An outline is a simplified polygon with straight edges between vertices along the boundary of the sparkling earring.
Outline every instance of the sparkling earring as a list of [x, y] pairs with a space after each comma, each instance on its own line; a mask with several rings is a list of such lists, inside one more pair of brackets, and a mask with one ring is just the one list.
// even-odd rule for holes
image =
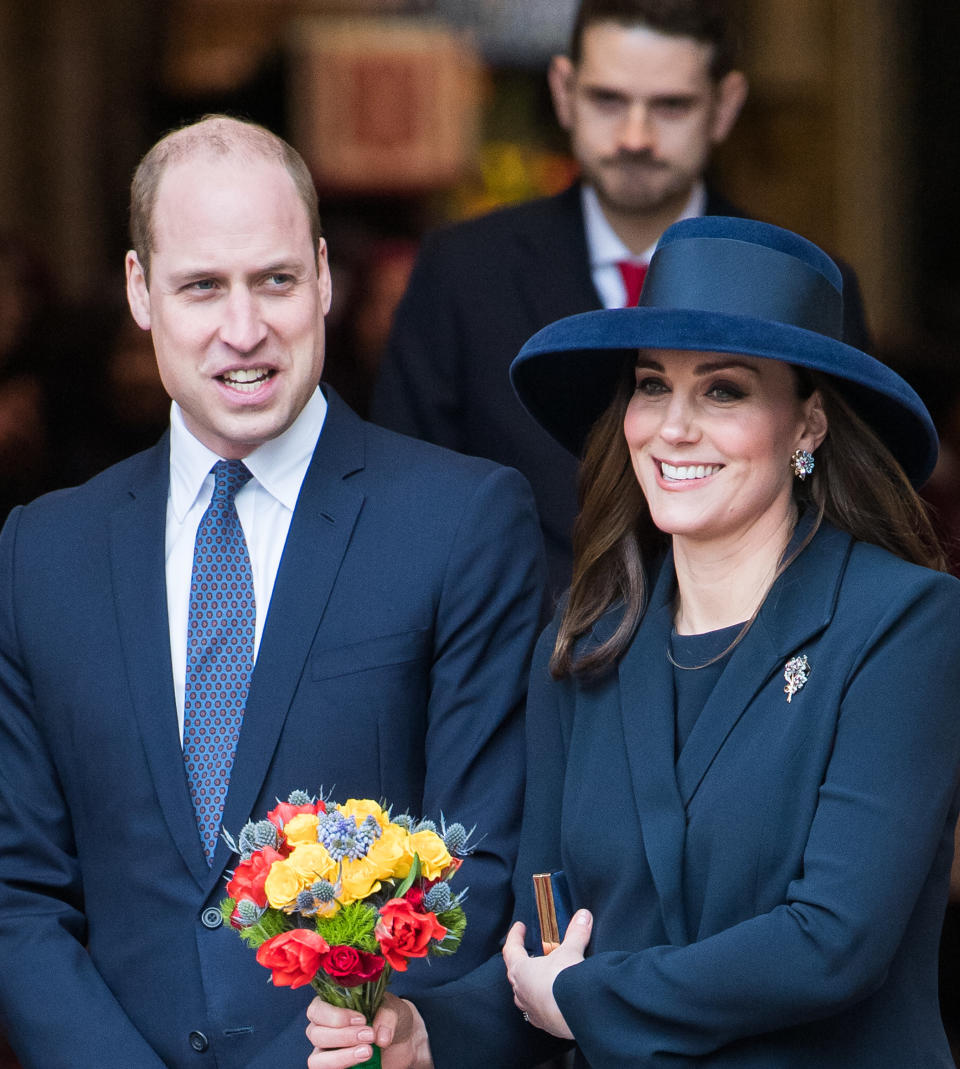
[[813, 454], [804, 449], [798, 449], [791, 455], [791, 466], [795, 477], [802, 481], [813, 472], [815, 466], [815, 462]]

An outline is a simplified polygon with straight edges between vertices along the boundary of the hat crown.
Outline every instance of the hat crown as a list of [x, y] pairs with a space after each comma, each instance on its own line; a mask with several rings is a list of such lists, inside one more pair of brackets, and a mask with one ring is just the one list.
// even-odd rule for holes
[[819, 248], [800, 236], [772, 225], [748, 219], [708, 216], [680, 221], [666, 230], [655, 250], [640, 299], [640, 307], [722, 313], [794, 326], [840, 340], [843, 326], [842, 275], [834, 262]]

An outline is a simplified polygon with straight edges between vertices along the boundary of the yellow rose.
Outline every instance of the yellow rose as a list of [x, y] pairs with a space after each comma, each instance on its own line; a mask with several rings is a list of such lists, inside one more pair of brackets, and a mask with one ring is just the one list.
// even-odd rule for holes
[[295, 904], [296, 898], [303, 886], [301, 879], [289, 859], [273, 862], [264, 884], [264, 890], [270, 906], [277, 909], [290, 909]]
[[358, 827], [368, 815], [372, 815], [383, 829], [389, 822], [387, 814], [378, 803], [369, 799], [349, 799], [342, 804], [336, 806], [337, 810], [346, 816], [354, 816]]
[[376, 869], [379, 879], [398, 878], [402, 880], [408, 875], [413, 862], [413, 849], [410, 842], [410, 835], [408, 830], [389, 822], [383, 830], [381, 837], [374, 842], [369, 851], [367, 856]]
[[338, 898], [343, 904], [364, 899], [379, 890], [381, 886], [376, 868], [368, 857], [357, 860], [345, 859], [342, 864], [341, 879], [341, 889]]
[[287, 841], [292, 847], [302, 844], [317, 844], [317, 833], [318, 819], [315, 814], [301, 813], [293, 817], [284, 825], [284, 834]]
[[419, 855], [422, 873], [429, 881], [438, 878], [446, 867], [451, 863], [452, 858], [439, 835], [429, 830], [424, 830], [410, 835], [410, 844], [413, 851]]
[[324, 879], [335, 883], [337, 872], [337, 865], [330, 856], [325, 847], [321, 844], [314, 842], [296, 846], [290, 855], [288, 861], [302, 882], [301, 889], [309, 886], [318, 880]]

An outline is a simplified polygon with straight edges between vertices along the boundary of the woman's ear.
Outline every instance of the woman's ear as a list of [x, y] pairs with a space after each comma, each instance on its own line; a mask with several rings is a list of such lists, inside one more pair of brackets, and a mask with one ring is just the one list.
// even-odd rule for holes
[[803, 423], [802, 434], [797, 446], [813, 453], [821, 445], [828, 431], [828, 423], [820, 391], [816, 390], [803, 403]]

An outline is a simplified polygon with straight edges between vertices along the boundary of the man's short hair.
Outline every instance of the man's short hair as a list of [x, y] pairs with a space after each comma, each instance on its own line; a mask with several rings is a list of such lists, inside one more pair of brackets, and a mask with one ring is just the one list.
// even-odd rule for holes
[[153, 216], [160, 181], [168, 165], [192, 158], [237, 155], [248, 158], [275, 160], [285, 167], [307, 212], [313, 247], [316, 252], [322, 234], [316, 189], [311, 173], [301, 155], [283, 139], [258, 124], [224, 115], [214, 114], [170, 132], [163, 137], [146, 153], [135, 171], [131, 185], [130, 218], [130, 238], [148, 282], [150, 257], [155, 244]]
[[569, 56], [575, 65], [581, 61], [583, 34], [589, 26], [602, 22], [614, 22], [626, 27], [640, 26], [668, 36], [687, 37], [713, 47], [710, 74], [716, 82], [736, 67], [739, 50], [732, 0], [581, 0], [572, 30]]

